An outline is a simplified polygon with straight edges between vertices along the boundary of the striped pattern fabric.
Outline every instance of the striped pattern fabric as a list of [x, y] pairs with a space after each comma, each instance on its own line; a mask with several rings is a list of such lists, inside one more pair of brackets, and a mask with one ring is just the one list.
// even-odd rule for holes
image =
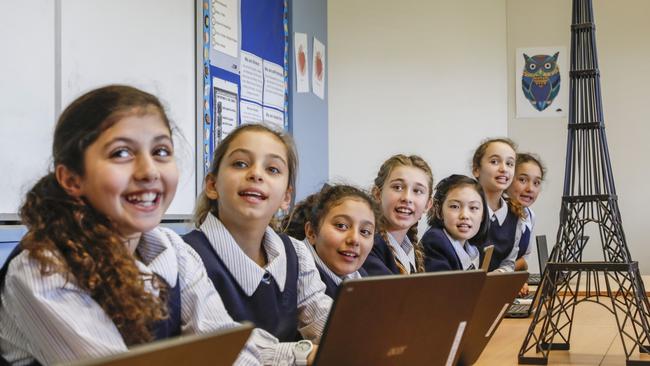
[[[206, 217], [200, 228], [209, 240], [212, 247], [246, 294], [252, 295], [255, 291], [266, 273], [270, 274], [276, 281], [280, 290], [284, 290], [286, 279], [286, 255], [282, 241], [278, 234], [271, 228], [267, 226], [264, 237], [263, 245], [267, 255], [267, 264], [263, 269], [245, 254], [227, 229], [220, 220], [210, 213]], [[298, 308], [299, 330], [303, 337], [315, 343], [319, 343], [333, 300], [325, 294], [325, 285], [321, 280], [313, 258], [303, 243], [291, 237], [298, 259], [299, 265], [297, 306]], [[264, 360], [272, 359], [275, 364], [289, 360], [293, 362], [293, 343], [284, 343], [274, 344], [259, 349]]]
[[[127, 347], [114, 324], [101, 308], [89, 295], [74, 284], [74, 279], [67, 281], [62, 274], [42, 275], [37, 263], [25, 251], [12, 261], [6, 279], [5, 287], [1, 295], [2, 303], [0, 310], [0, 349], [4, 357], [14, 365], [29, 364], [34, 358], [43, 364], [68, 362], [84, 358], [99, 357], [126, 351]], [[198, 255], [185, 244], [178, 235], [169, 229], [158, 228], [144, 234], [137, 248], [141, 261], [136, 262], [141, 272], [145, 275], [155, 273], [173, 286], [180, 280], [182, 329], [183, 334], [203, 333], [232, 327], [237, 325], [227, 313], [219, 296], [209, 280]], [[236, 363], [242, 365], [261, 365], [261, 348], [275, 347], [277, 340], [266, 332], [255, 330]], [[146, 291], [157, 293], [149, 282], [145, 282]]]
[[407, 236], [405, 236], [403, 241], [399, 244], [397, 241], [389, 232], [386, 232], [386, 236], [388, 239], [388, 244], [392, 251], [396, 259], [397, 265], [401, 273], [406, 273], [408, 274], [416, 272], [415, 253], [413, 245]]

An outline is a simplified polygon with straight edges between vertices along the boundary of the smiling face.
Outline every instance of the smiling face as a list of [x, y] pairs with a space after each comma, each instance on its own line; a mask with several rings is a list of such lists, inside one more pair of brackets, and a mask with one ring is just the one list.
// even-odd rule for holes
[[78, 196], [83, 197], [95, 209], [109, 218], [122, 236], [129, 238], [150, 230], [157, 226], [175, 194], [178, 180], [178, 172], [173, 153], [173, 145], [169, 129], [159, 114], [153, 112], [142, 115], [134, 114], [125, 116], [103, 132], [84, 152], [84, 175], [78, 178]]
[[397, 237], [398, 241], [405, 235], [409, 228], [419, 221], [423, 213], [431, 207], [432, 201], [430, 197], [429, 178], [423, 170], [416, 167], [400, 165], [393, 168], [385, 182], [381, 191], [375, 192], [375, 196], [380, 202], [382, 212], [387, 222], [388, 227], [386, 229]]
[[291, 190], [288, 186], [289, 178], [289, 169], [287, 161], [287, 149], [280, 139], [268, 132], [252, 130], [243, 132], [232, 140], [219, 165], [216, 175], [211, 174], [206, 177], [206, 196], [212, 200], [218, 200], [218, 212], [219, 218], [226, 227], [243, 223], [258, 223], [265, 228], [279, 208], [288, 209], [291, 197]]
[[358, 198], [346, 198], [340, 203], [331, 207], [319, 225], [318, 234], [309, 222], [304, 226], [309, 241], [315, 248], [318, 255], [328, 267], [333, 272], [340, 276], [348, 275], [358, 270], [365, 261], [373, 245], [375, 222], [374, 214], [368, 203]]
[[509, 196], [517, 200], [525, 207], [531, 206], [536, 200], [541, 190], [542, 176], [542, 171], [536, 163], [532, 162], [526, 162], [524, 163], [520, 163], [517, 167], [514, 180], [508, 191]]
[[473, 169], [473, 174], [482, 186], [486, 193], [496, 193], [500, 194], [508, 188], [512, 182], [516, 158], [516, 153], [511, 146], [505, 143], [496, 141], [489, 144], [480, 160], [479, 166]]
[[475, 236], [479, 231], [484, 212], [483, 209], [483, 202], [480, 194], [472, 187], [465, 185], [453, 189], [449, 191], [442, 205], [442, 220], [446, 230], [453, 239], [463, 242]]

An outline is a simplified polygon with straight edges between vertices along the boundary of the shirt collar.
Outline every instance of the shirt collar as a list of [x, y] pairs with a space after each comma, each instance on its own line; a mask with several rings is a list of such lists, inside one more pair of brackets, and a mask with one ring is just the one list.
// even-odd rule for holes
[[140, 270], [144, 273], [154, 273], [164, 279], [170, 287], [176, 286], [178, 275], [178, 261], [176, 257], [176, 252], [173, 247], [170, 238], [166, 235], [158, 227], [148, 232], [143, 233], [136, 249], [140, 259], [136, 262]]
[[494, 211], [488, 206], [489, 215], [491, 219], [492, 221], [493, 219], [493, 215], [494, 217], [495, 215], [499, 225], [501, 226], [505, 220], [507, 216], [509, 208], [507, 202], [501, 196], [500, 201], [500, 208], [495, 211]]
[[303, 243], [309, 250], [313, 257], [316, 264], [320, 269], [324, 271], [329, 278], [333, 280], [338, 287], [344, 279], [352, 279], [361, 278], [361, 275], [356, 271], [350, 274], [342, 276], [338, 275], [332, 271], [330, 269], [320, 257], [316, 251], [313, 245], [311, 245], [309, 241], [306, 237], [303, 241]]
[[451, 243], [453, 248], [459, 259], [464, 270], [469, 269], [470, 265], [474, 264], [474, 269], [478, 269], [478, 265], [479, 253], [477, 248], [469, 244], [467, 241], [461, 242], [452, 238], [446, 230], [447, 229], [443, 229], [443, 231]]
[[244, 253], [223, 223], [210, 212], [200, 227], [200, 229], [209, 240], [211, 246], [240, 286], [248, 296], [252, 296], [267, 271], [274, 278], [280, 291], [284, 291], [286, 279], [286, 266], [287, 260], [283, 242], [279, 235], [271, 228], [267, 226], [263, 239], [263, 244], [267, 257], [267, 264], [265, 268], [261, 267]]
[[386, 232], [389, 243], [388, 244], [394, 248], [398, 256], [398, 260], [406, 267], [410, 264], [415, 268], [415, 264], [410, 255], [413, 249], [413, 245], [408, 237], [409, 236], [405, 236], [403, 241], [400, 244], [390, 232]]
[[525, 232], [526, 228], [528, 228], [528, 230], [532, 232], [533, 226], [534, 215], [532, 211], [528, 208], [525, 208], [526, 212], [527, 213], [525, 218], [521, 220], [523, 223], [522, 228], [522, 232]]

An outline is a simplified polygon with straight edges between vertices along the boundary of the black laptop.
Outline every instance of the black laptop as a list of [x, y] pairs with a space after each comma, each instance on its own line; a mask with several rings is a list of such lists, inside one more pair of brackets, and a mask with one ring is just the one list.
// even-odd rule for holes
[[527, 280], [528, 285], [532, 285], [539, 286], [541, 280], [541, 276], [543, 273], [549, 258], [546, 237], [545, 235], [537, 235], [536, 238], [536, 244], [538, 256], [539, 270], [540, 273], [533, 274], [529, 274], [528, 281]]
[[331, 310], [316, 357], [315, 365], [455, 365], [459, 355], [459, 346], [465, 334], [486, 278], [485, 272], [476, 270], [428, 273], [423, 274], [371, 277], [343, 282]]

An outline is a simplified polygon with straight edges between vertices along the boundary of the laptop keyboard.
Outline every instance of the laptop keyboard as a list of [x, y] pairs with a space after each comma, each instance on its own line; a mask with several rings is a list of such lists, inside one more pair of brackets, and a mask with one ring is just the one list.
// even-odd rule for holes
[[539, 285], [541, 281], [541, 274], [529, 274], [529, 276], [527, 282], [530, 285]]

